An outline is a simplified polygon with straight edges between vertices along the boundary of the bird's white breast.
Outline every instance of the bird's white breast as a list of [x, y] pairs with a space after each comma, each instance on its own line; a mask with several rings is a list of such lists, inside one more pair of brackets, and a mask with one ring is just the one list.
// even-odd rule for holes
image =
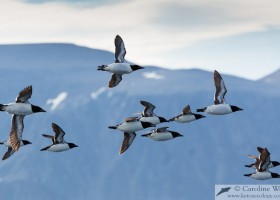
[[59, 152], [63, 151], [68, 150], [70, 149], [67, 143], [63, 143], [65, 144], [56, 144], [51, 146], [48, 150], [49, 151], [55, 152]]
[[180, 116], [175, 118], [174, 121], [181, 123], [186, 123], [196, 120], [195, 116], [191, 114], [192, 115], [182, 115]]
[[140, 121], [144, 122], [148, 122], [155, 125], [159, 124], [160, 122], [159, 118], [155, 116], [151, 117], [142, 117], [141, 116]]
[[252, 173], [251, 177], [258, 180], [264, 180], [272, 178], [272, 177], [270, 172], [257, 172], [253, 174]]
[[173, 137], [171, 133], [169, 132], [163, 132], [157, 133], [155, 132], [150, 135], [148, 137], [154, 140], [159, 141], [164, 141], [168, 140], [173, 139]]
[[142, 124], [138, 121], [134, 122], [125, 122], [119, 125], [118, 128], [120, 130], [126, 132], [133, 132], [138, 131], [143, 129], [143, 128]]
[[[3, 144], [4, 146], [12, 148], [10, 147], [12, 147], [10, 142], [10, 138], [9, 140], [4, 142]], [[23, 142], [21, 140], [20, 145], [20, 146], [24, 146]]]
[[5, 108], [5, 112], [6, 111], [11, 114], [20, 115], [28, 115], [33, 113], [32, 111], [31, 104], [27, 103], [10, 103], [12, 104], [7, 104], [9, 105]]
[[222, 115], [232, 113], [232, 111], [230, 105], [226, 104], [216, 104], [218, 105], [214, 105], [208, 106], [206, 110], [205, 111], [206, 113], [216, 115]]
[[122, 74], [127, 74], [132, 72], [133, 70], [131, 68], [129, 63], [111, 63], [113, 64], [109, 64], [106, 68], [106, 70], [113, 73]]

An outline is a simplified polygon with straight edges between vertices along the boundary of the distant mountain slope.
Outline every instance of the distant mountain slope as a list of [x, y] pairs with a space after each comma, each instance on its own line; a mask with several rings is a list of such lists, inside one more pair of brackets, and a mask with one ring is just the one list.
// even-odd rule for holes
[[[0, 66], [1, 72], [0, 103], [7, 103], [13, 101], [20, 90], [28, 85], [33, 84], [33, 95], [29, 101], [47, 110], [47, 113], [39, 113], [26, 117], [23, 138], [30, 140], [33, 144], [22, 148], [9, 159], [0, 163], [0, 198], [12, 200], [50, 200], [71, 200], [84, 199], [113, 200], [117, 199], [150, 200], [159, 199], [164, 200], [209, 199], [214, 197], [215, 184], [275, 184], [278, 180], [258, 181], [242, 176], [255, 170], [243, 166], [254, 161], [246, 156], [257, 153], [256, 146], [268, 147], [272, 160], [280, 160], [279, 148], [280, 126], [278, 115], [280, 111], [278, 84], [268, 83], [261, 81], [253, 81], [222, 74], [228, 90], [226, 97], [228, 103], [242, 107], [244, 111], [222, 116], [213, 116], [207, 115], [204, 119], [188, 124], [166, 123], [159, 126], [169, 126], [171, 130], [179, 132], [185, 136], [164, 142], [156, 142], [139, 136], [149, 130], [140, 131], [129, 150], [122, 155], [117, 154], [124, 135], [119, 131], [112, 130], [107, 127], [116, 124], [135, 113], [142, 111], [139, 100], [147, 100], [156, 105], [155, 113], [168, 119], [180, 113], [186, 104], [190, 104], [193, 111], [199, 108], [212, 104], [214, 88], [212, 73], [196, 69], [188, 70], [169, 70], [156, 67], [149, 67], [124, 76], [120, 85], [112, 89], [106, 87], [111, 77], [110, 73], [97, 71], [97, 65], [111, 63], [115, 56], [109, 52], [85, 48], [67, 44], [32, 44], [28, 45], [0, 45]], [[41, 148], [49, 145], [50, 141], [40, 135], [44, 133], [52, 134], [51, 122], [59, 124], [66, 133], [65, 140], [76, 143], [79, 147], [63, 153], [40, 152]], [[10, 128], [10, 115], [0, 112], [0, 140], [7, 139]], [[0, 146], [0, 156], [7, 150]], [[280, 173], [280, 168], [275, 168], [270, 171]]]
[[275, 86], [278, 85], [276, 84], [280, 82], [280, 69], [278, 69], [278, 70], [266, 76], [259, 80], [266, 83], [274, 84]]
[[98, 61], [109, 61], [113, 62], [114, 58], [110, 52], [99, 50], [92, 49], [71, 44], [48, 43], [46, 44], [26, 44], [4, 45], [0, 45], [0, 61], [1, 59], [0, 67], [8, 69], [24, 69], [22, 68], [35, 69], [41, 68], [48, 69], [78, 69], [82, 67], [88, 67], [100, 64]]

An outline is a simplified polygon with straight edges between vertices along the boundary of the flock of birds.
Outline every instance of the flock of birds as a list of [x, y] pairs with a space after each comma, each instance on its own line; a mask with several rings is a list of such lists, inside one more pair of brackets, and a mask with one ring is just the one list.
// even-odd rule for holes
[[[152, 103], [145, 101], [139, 101], [144, 108], [143, 112], [142, 112], [140, 117], [128, 117], [120, 124], [113, 126], [109, 126], [110, 129], [116, 129], [123, 132], [124, 136], [119, 153], [122, 154], [130, 147], [136, 136], [136, 132], [151, 127], [156, 127], [159, 123], [170, 122], [187, 123], [206, 117], [202, 115], [194, 113], [191, 110], [190, 105], [186, 105], [181, 114], [168, 120], [163, 117], [157, 116], [154, 112], [155, 107]], [[19, 93], [15, 102], [7, 104], [0, 104], [0, 111], [4, 111], [12, 114], [12, 120], [11, 129], [8, 140], [1, 143], [8, 148], [7, 152], [3, 156], [2, 160], [9, 158], [13, 153], [19, 150], [20, 146], [31, 144], [31, 142], [22, 139], [22, 135], [24, 127], [23, 119], [27, 115], [39, 112], [46, 112], [45, 110], [28, 102], [32, 94], [32, 86], [28, 86]], [[126, 51], [124, 43], [121, 37], [118, 34], [115, 38], [115, 62], [111, 64], [98, 66], [97, 70], [113, 73], [108, 85], [109, 89], [115, 87], [122, 81], [122, 75], [127, 74], [140, 69], [144, 69], [144, 67], [128, 63], [125, 59]], [[214, 115], [224, 115], [243, 110], [236, 106], [228, 104], [225, 100], [225, 96], [227, 91], [224, 81], [221, 75], [215, 70], [213, 75], [215, 88], [214, 99], [214, 104], [197, 110], [197, 112], [202, 112]], [[273, 173], [268, 170], [269, 168], [280, 165], [280, 163], [275, 161], [270, 161], [270, 154], [267, 149], [267, 148], [257, 148], [260, 153], [260, 157], [248, 155], [250, 158], [254, 158], [256, 161], [250, 165], [244, 165], [247, 167], [255, 168], [257, 172], [244, 175], [261, 180], [272, 178], [280, 178], [279, 174]], [[41, 135], [52, 140], [52, 144], [40, 150], [43, 151], [61, 152], [78, 146], [73, 143], [67, 143], [64, 139], [65, 132], [56, 124], [52, 122], [52, 128], [54, 132], [54, 136], [46, 134]], [[164, 141], [183, 136], [179, 133], [174, 131], [168, 130], [169, 127], [159, 127], [161, 128], [156, 128], [147, 133], [141, 135], [157, 141]]]
[[[8, 140], [0, 143], [8, 148], [7, 152], [3, 156], [2, 160], [9, 158], [13, 153], [19, 150], [20, 146], [31, 144], [28, 140], [22, 140], [22, 135], [24, 127], [24, 123], [23, 121], [25, 116], [40, 112], [47, 112], [40, 107], [29, 103], [28, 99], [30, 99], [32, 95], [32, 86], [28, 86], [22, 90], [16, 98], [15, 102], [7, 104], [0, 104], [0, 111], [5, 111], [12, 115], [11, 124], [11, 128]], [[41, 149], [42, 152], [46, 150], [56, 152], [67, 150], [78, 146], [76, 144], [70, 143], [65, 142], [64, 138], [65, 132], [56, 124], [52, 122], [52, 127], [55, 134], [54, 136], [43, 134], [43, 136], [52, 139], [53, 144]]]
[[276, 173], [271, 172], [267, 169], [274, 167], [279, 166], [280, 164], [278, 161], [271, 161], [270, 158], [270, 153], [267, 148], [265, 148], [257, 147], [258, 152], [260, 153], [258, 157], [254, 155], [247, 155], [251, 158], [255, 159], [255, 162], [251, 164], [247, 165], [245, 165], [245, 167], [257, 169], [255, 173], [246, 174], [243, 176], [246, 176], [254, 178], [260, 180], [264, 180], [272, 178], [280, 178], [280, 175]]
[[[157, 116], [153, 111], [156, 107], [152, 103], [145, 101], [139, 101], [145, 107], [143, 112], [141, 113], [141, 117], [130, 117], [126, 118], [123, 122], [115, 126], [108, 126], [112, 129], [117, 129], [124, 132], [124, 138], [120, 150], [120, 154], [124, 153], [128, 149], [132, 143], [136, 136], [136, 131], [142, 130], [146, 128], [153, 127], [160, 123], [165, 122], [173, 121], [181, 123], [187, 123], [205, 117], [205, 116], [198, 114], [192, 112], [189, 105], [186, 106], [181, 114], [167, 121], [165, 118]], [[105, 71], [113, 73], [108, 85], [109, 88], [115, 87], [121, 82], [123, 74], [128, 74], [132, 72], [143, 68], [143, 67], [126, 62], [125, 58], [126, 52], [125, 46], [123, 41], [121, 37], [117, 35], [114, 40], [115, 46], [115, 62], [111, 64], [98, 66], [98, 70]], [[227, 114], [241, 110], [243, 110], [239, 107], [227, 104], [224, 97], [227, 91], [224, 81], [220, 74], [216, 71], [214, 71], [214, 84], [216, 88], [214, 100], [214, 104], [201, 109], [197, 109], [197, 112], [205, 112], [209, 114], [220, 115]], [[163, 141], [172, 139], [178, 137], [183, 136], [179, 133], [174, 131], [168, 130], [169, 127], [161, 127], [153, 130], [141, 136], [146, 137], [158, 141]]]

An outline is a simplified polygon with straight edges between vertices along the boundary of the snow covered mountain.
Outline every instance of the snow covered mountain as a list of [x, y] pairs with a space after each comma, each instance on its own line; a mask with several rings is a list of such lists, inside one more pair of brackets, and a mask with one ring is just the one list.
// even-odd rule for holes
[[[140, 100], [150, 101], [157, 106], [154, 113], [169, 119], [180, 113], [186, 104], [190, 104], [193, 111], [199, 108], [212, 104], [214, 88], [211, 72], [194, 69], [190, 70], [168, 70], [151, 66], [128, 75], [124, 75], [123, 80], [116, 88], [108, 89], [107, 84], [111, 77], [109, 73], [97, 71], [97, 65], [114, 62], [114, 55], [109, 52], [81, 47], [69, 44], [27, 44], [25, 45], [0, 45], [1, 93], [0, 103], [7, 103], [13, 101], [20, 90], [29, 85], [33, 85], [33, 94], [30, 102], [47, 110], [47, 113], [40, 113], [25, 117], [25, 126], [23, 138], [30, 140], [33, 144], [22, 148], [9, 159], [0, 163], [0, 193], [2, 199], [18, 200], [95, 199], [104, 200], [119, 199], [150, 200], [159, 199], [163, 200], [208, 199], [213, 198], [215, 184], [272, 184], [278, 181], [270, 180], [261, 182], [242, 176], [253, 171], [243, 166], [254, 161], [247, 157], [247, 154], [257, 154], [256, 146], [267, 147], [271, 153], [271, 159], [280, 161], [279, 147], [280, 135], [280, 124], [278, 119], [280, 94], [278, 84], [268, 83], [262, 80], [252, 81], [222, 74], [228, 90], [226, 100], [231, 104], [241, 107], [244, 111], [222, 116], [209, 116], [189, 124], [166, 123], [159, 126], [169, 126], [173, 130], [181, 133], [185, 136], [164, 142], [156, 142], [139, 136], [149, 130], [139, 132], [130, 149], [122, 155], [117, 154], [124, 135], [120, 131], [110, 130], [108, 126], [117, 124], [134, 113], [142, 111]], [[40, 135], [44, 133], [52, 134], [51, 125], [53, 121], [62, 127], [66, 133], [65, 140], [76, 144], [80, 147], [65, 152], [57, 153], [39, 151], [51, 142]], [[0, 140], [6, 140], [10, 130], [10, 114], [0, 113], [1, 124], [0, 129]], [[270, 171], [280, 173], [280, 168], [275, 168]], [[0, 147], [0, 153], [4, 154], [6, 148]]]

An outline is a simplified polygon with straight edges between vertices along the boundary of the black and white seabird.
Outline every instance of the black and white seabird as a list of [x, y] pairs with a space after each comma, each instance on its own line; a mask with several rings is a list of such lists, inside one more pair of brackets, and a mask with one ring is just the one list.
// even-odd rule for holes
[[[10, 139], [8, 139], [8, 140], [4, 142], [0, 142], [0, 144], [1, 144], [6, 147], [8, 148], [7, 151], [2, 158], [2, 160], [5, 160], [11, 156], [15, 152], [12, 148], [10, 141]], [[20, 146], [29, 145], [27, 144], [32, 144], [30, 141], [26, 140], [21, 140], [20, 145]]]
[[15, 102], [7, 104], [0, 104], [0, 111], [5, 111], [11, 114], [20, 115], [28, 115], [39, 112], [46, 112], [46, 111], [39, 107], [29, 103], [28, 100], [31, 97], [32, 93], [32, 86], [29, 86], [27, 87], [21, 91], [17, 97]]
[[144, 109], [142, 113], [139, 114], [141, 114], [141, 118], [139, 120], [142, 122], [149, 122], [155, 125], [160, 124], [158, 123], [169, 122], [164, 118], [156, 115], [156, 113], [155, 115], [153, 111], [156, 107], [151, 103], [146, 101], [141, 100], [140, 102], [144, 107]]
[[121, 124], [114, 126], [109, 126], [109, 128], [113, 129], [117, 129], [124, 132], [134, 132], [145, 129], [145, 128], [154, 127], [155, 127], [155, 125], [149, 122], [143, 122], [138, 119], [140, 118], [134, 117], [128, 117], [130, 118], [126, 118]]
[[108, 86], [110, 88], [117, 86], [121, 81], [122, 79], [122, 75], [124, 74], [128, 74], [134, 71], [141, 69], [143, 69], [143, 67], [136, 65], [134, 65], [127, 63], [125, 59], [126, 51], [124, 43], [122, 39], [119, 35], [117, 35], [114, 42], [115, 44], [115, 62], [111, 64], [107, 65], [98, 66], [98, 70], [111, 72], [113, 74]]
[[250, 165], [245, 165], [245, 167], [257, 169], [255, 170], [260, 172], [262, 171], [266, 171], [270, 168], [272, 168], [280, 165], [280, 163], [277, 161], [271, 161], [270, 158], [270, 153], [267, 148], [265, 148], [257, 147], [257, 151], [258, 150], [260, 154], [259, 157], [253, 155], [249, 155], [250, 158], [252, 158], [256, 160], [255, 163], [249, 164]]
[[[274, 167], [274, 165], [270, 160], [270, 153], [267, 148], [265, 148], [257, 147], [257, 148], [260, 153], [259, 157], [250, 155], [248, 156], [256, 160], [256, 162], [248, 166], [255, 168], [256, 168], [256, 172], [255, 173], [245, 174], [243, 175], [259, 180], [264, 180], [274, 178], [280, 178], [280, 175], [276, 173], [271, 172], [267, 169]], [[275, 166], [280, 165], [275, 163]]]
[[227, 90], [225, 86], [225, 84], [220, 74], [215, 70], [214, 73], [214, 84], [216, 89], [214, 95], [214, 105], [211, 105], [207, 107], [201, 109], [197, 109], [197, 112], [205, 112], [209, 114], [217, 115], [221, 115], [228, 114], [234, 112], [244, 110], [240, 108], [239, 107], [227, 104], [224, 97], [225, 97]]
[[264, 172], [257, 172], [248, 174], [244, 174], [244, 176], [250, 177], [258, 180], [265, 180], [275, 178], [280, 178], [280, 175], [279, 174], [267, 171], [262, 171]]
[[155, 125], [151, 123], [147, 122], [143, 122], [139, 121], [139, 118], [135, 117], [129, 117], [131, 118], [126, 118], [121, 124], [114, 126], [109, 126], [109, 128], [113, 129], [117, 129], [123, 132], [124, 132], [124, 137], [119, 153], [121, 154], [123, 153], [129, 148], [136, 136], [136, 131], [142, 130], [146, 128], [153, 127], [155, 127]]
[[51, 139], [53, 144], [46, 147], [40, 150], [42, 151], [46, 151], [46, 150], [54, 152], [59, 152], [71, 149], [72, 148], [79, 147], [76, 144], [72, 143], [65, 142], [64, 137], [65, 133], [57, 124], [53, 123], [52, 124], [52, 128], [55, 134], [54, 136], [45, 134], [41, 134], [45, 137]]
[[177, 132], [168, 130], [166, 129], [170, 127], [162, 127], [160, 128], [154, 129], [151, 131], [145, 134], [142, 134], [142, 137], [147, 137], [156, 141], [164, 141], [169, 140], [174, 138], [184, 136], [180, 134]]
[[169, 121], [173, 121], [181, 123], [189, 123], [189, 122], [203, 118], [204, 118], [206, 117], [200, 114], [198, 114], [192, 113], [191, 109], [189, 105], [187, 105], [183, 110], [181, 114], [177, 116], [170, 119]]

